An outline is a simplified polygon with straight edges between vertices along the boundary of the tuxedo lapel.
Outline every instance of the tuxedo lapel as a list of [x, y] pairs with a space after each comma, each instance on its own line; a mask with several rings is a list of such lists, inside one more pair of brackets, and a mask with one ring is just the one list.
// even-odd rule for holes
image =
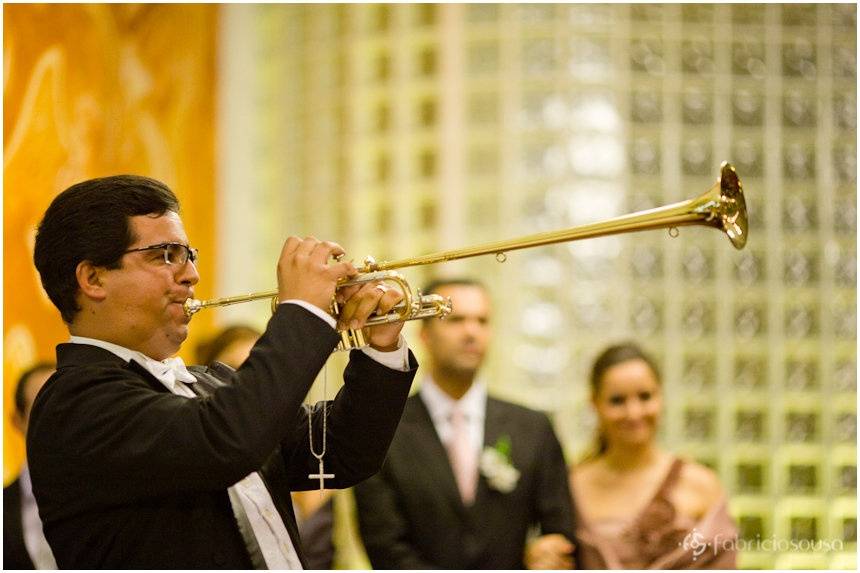
[[414, 408], [407, 408], [403, 421], [413, 432], [415, 449], [413, 453], [415, 460], [414, 467], [427, 472], [427, 479], [431, 481], [444, 493], [444, 497], [450, 502], [457, 514], [465, 518], [467, 514], [467, 509], [463, 504], [447, 452], [438, 435], [429, 412], [419, 394], [411, 398], [414, 402]]
[[57, 354], [58, 370], [66, 367], [103, 365], [108, 366], [122, 366], [132, 371], [139, 376], [156, 391], [163, 392], [170, 392], [167, 388], [145, 368], [134, 360], [127, 362], [115, 354], [103, 348], [88, 344], [68, 343], [62, 343], [57, 346]]
[[[127, 368], [140, 376], [156, 391], [170, 393], [170, 390], [163, 384], [150, 372], [145, 368], [134, 360], [132, 360], [127, 363]], [[189, 386], [193, 386], [193, 384]]]

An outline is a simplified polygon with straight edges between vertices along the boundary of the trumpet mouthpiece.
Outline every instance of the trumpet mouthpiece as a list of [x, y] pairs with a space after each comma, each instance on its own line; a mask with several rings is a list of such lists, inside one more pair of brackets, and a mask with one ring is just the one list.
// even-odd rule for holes
[[185, 314], [189, 317], [193, 316], [197, 312], [203, 308], [203, 304], [200, 300], [189, 298], [183, 303], [183, 307]]

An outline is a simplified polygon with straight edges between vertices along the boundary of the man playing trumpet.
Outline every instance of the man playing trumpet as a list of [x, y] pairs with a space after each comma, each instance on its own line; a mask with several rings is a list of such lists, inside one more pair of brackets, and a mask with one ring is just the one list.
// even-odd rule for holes
[[326, 312], [335, 294], [341, 307], [340, 324], [360, 329], [373, 312], [387, 313], [402, 296], [372, 283], [337, 289], [338, 281], [357, 274], [351, 263], [330, 261], [344, 252], [336, 243], [290, 237], [285, 243], [277, 266], [279, 306], [247, 359], [236, 371], [220, 365], [187, 368], [174, 356], [187, 336], [189, 319], [182, 308], [199, 279], [195, 262], [198, 252], [189, 246], [175, 195], [161, 182], [138, 176], [115, 176], [81, 182], [58, 195], [45, 213], [36, 237], [35, 262], [45, 289], [66, 323], [72, 339], [56, 348], [58, 369], [37, 396], [31, 415], [27, 447], [34, 491], [48, 540], [61, 568], [302, 568], [304, 561], [290, 502], [290, 490], [349, 487], [378, 471], [402, 412], [417, 365], [400, 334], [402, 323], [372, 327], [366, 332], [370, 348], [351, 352], [343, 389], [333, 401], [303, 409], [302, 402], [339, 339], [334, 318]]

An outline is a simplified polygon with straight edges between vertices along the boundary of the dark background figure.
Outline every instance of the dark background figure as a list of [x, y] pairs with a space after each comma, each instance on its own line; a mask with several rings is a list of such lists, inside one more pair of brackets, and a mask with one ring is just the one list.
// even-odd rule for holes
[[[3, 569], [56, 569], [56, 562], [44, 534], [36, 502], [33, 495], [29, 469], [25, 462], [18, 477], [4, 489], [3, 524]], [[14, 395], [14, 410], [12, 416], [12, 425], [26, 437], [30, 413], [36, 396], [42, 387], [55, 370], [55, 364], [47, 362], [39, 362], [22, 373], [17, 382]]]
[[374, 569], [523, 569], [526, 540], [532, 528], [567, 552], [555, 558], [557, 567], [571, 567], [573, 516], [563, 453], [550, 422], [544, 414], [488, 396], [486, 385], [477, 376], [490, 341], [490, 300], [485, 288], [473, 280], [460, 279], [435, 282], [421, 291], [452, 298], [454, 312], [444, 320], [426, 320], [420, 334], [428, 352], [429, 372], [422, 380], [421, 391], [410, 398], [381, 472], [354, 488], [361, 536]]
[[243, 324], [232, 324], [218, 331], [213, 337], [198, 344], [196, 351], [196, 362], [202, 365], [209, 365], [216, 361], [223, 363], [237, 370], [247, 358], [252, 348], [263, 333], [251, 326]]

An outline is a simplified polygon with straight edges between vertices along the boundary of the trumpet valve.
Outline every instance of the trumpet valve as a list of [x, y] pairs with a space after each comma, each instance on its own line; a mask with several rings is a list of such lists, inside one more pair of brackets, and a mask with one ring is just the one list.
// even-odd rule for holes
[[452, 312], [453, 308], [451, 297], [446, 297], [437, 307], [437, 313], [440, 319], [444, 319]]
[[452, 312], [453, 308], [452, 302], [450, 297], [443, 297], [436, 295], [437, 298], [433, 300], [434, 308], [434, 315], [441, 319], [445, 319]]
[[336, 348], [334, 349], [337, 351], [347, 351], [364, 347], [368, 345], [362, 329], [351, 330], [353, 329], [348, 329], [339, 332], [341, 339]]
[[367, 255], [363, 261], [364, 267], [362, 272], [375, 272], [378, 268], [378, 264], [374, 257]]

